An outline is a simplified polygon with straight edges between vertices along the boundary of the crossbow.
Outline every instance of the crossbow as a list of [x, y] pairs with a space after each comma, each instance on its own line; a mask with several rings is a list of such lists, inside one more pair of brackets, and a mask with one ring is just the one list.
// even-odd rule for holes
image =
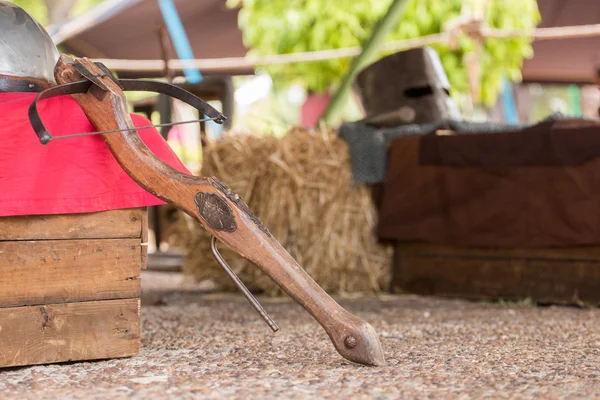
[[308, 311], [325, 330], [337, 351], [346, 359], [364, 365], [380, 366], [385, 364], [383, 350], [376, 332], [371, 325], [350, 313], [333, 300], [304, 270], [272, 235], [241, 198], [216, 177], [193, 176], [179, 172], [156, 157], [140, 138], [130, 116], [124, 90], [147, 91], [163, 93], [184, 101], [199, 110], [200, 114], [218, 123], [225, 121], [225, 116], [199, 98], [181, 88], [161, 82], [142, 80], [118, 79], [103, 65], [84, 58], [72, 58], [62, 54], [55, 68], [55, 77], [57, 84], [39, 93], [29, 109], [30, 122], [41, 143], [48, 144], [52, 139], [76, 135], [52, 136], [45, 127], [38, 112], [38, 101], [55, 96], [70, 95], [76, 100], [90, 121], [102, 136], [117, 161], [127, 174], [145, 190], [194, 218], [213, 236], [211, 246], [213, 254], [255, 308], [275, 332], [278, 328], [257, 301], [230, 269], [217, 251], [216, 238], [233, 250], [257, 266], [290, 296]]

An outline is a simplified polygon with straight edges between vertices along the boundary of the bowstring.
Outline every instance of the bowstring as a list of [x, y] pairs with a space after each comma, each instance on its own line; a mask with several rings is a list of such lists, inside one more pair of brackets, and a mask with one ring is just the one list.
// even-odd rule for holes
[[52, 140], [79, 137], [97, 135], [104, 134], [120, 132], [125, 132], [138, 130], [143, 129], [155, 128], [162, 127], [180, 125], [192, 123], [199, 123], [209, 121], [214, 121], [219, 119], [222, 117], [213, 117], [209, 118], [181, 121], [159, 124], [150, 125], [138, 127], [110, 130], [96, 132], [59, 135], [53, 136], [49, 139]]

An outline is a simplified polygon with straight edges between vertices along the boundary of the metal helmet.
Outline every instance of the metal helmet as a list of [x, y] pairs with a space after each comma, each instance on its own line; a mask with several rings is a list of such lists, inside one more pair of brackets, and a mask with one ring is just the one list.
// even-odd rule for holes
[[54, 83], [54, 69], [59, 57], [59, 53], [50, 36], [39, 23], [20, 7], [6, 1], [0, 0], [0, 75], [12, 76], [26, 78], [33, 78]]
[[421, 47], [392, 54], [385, 57], [367, 67], [357, 76], [356, 84], [366, 115], [365, 123], [380, 126], [392, 126], [410, 124], [419, 124], [435, 122], [446, 119], [462, 120], [457, 104], [449, 95], [450, 86], [444, 69], [437, 53], [431, 47]]

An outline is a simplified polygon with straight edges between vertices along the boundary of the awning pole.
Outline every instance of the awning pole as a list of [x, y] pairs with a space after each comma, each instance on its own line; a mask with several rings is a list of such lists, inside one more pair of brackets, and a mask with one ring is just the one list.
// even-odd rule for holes
[[194, 84], [202, 82], [202, 76], [199, 70], [191, 64], [188, 67], [185, 62], [187, 60], [192, 60], [195, 58], [187, 34], [179, 16], [178, 12], [172, 0], [159, 0], [159, 6], [168, 31], [179, 59], [183, 61], [185, 66], [184, 74], [189, 82]]
[[[191, 45], [173, 0], [158, 0], [161, 12], [178, 57], [182, 62], [184, 66], [184, 74], [188, 82], [193, 84], [197, 84], [201, 82], [203, 78], [198, 68], [194, 66], [193, 61], [195, 59]], [[222, 126], [211, 121], [206, 124], [212, 126], [216, 136], [220, 137]]]

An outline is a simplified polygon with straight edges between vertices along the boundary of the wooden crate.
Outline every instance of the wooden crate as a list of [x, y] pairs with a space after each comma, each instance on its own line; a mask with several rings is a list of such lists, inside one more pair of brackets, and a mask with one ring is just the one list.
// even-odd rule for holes
[[133, 356], [140, 352], [140, 274], [146, 263], [148, 246], [142, 245], [147, 239], [147, 219], [146, 208], [139, 208], [84, 214], [8, 217], [0, 218], [0, 367], [7, 367], [84, 360], [102, 359]]
[[395, 247], [393, 266], [392, 290], [421, 294], [464, 298], [478, 300], [496, 300], [500, 299], [517, 301], [526, 299], [545, 304], [600, 304], [600, 246], [589, 246], [570, 248], [532, 249], [506, 249], [468, 248], [421, 243], [398, 243]]

